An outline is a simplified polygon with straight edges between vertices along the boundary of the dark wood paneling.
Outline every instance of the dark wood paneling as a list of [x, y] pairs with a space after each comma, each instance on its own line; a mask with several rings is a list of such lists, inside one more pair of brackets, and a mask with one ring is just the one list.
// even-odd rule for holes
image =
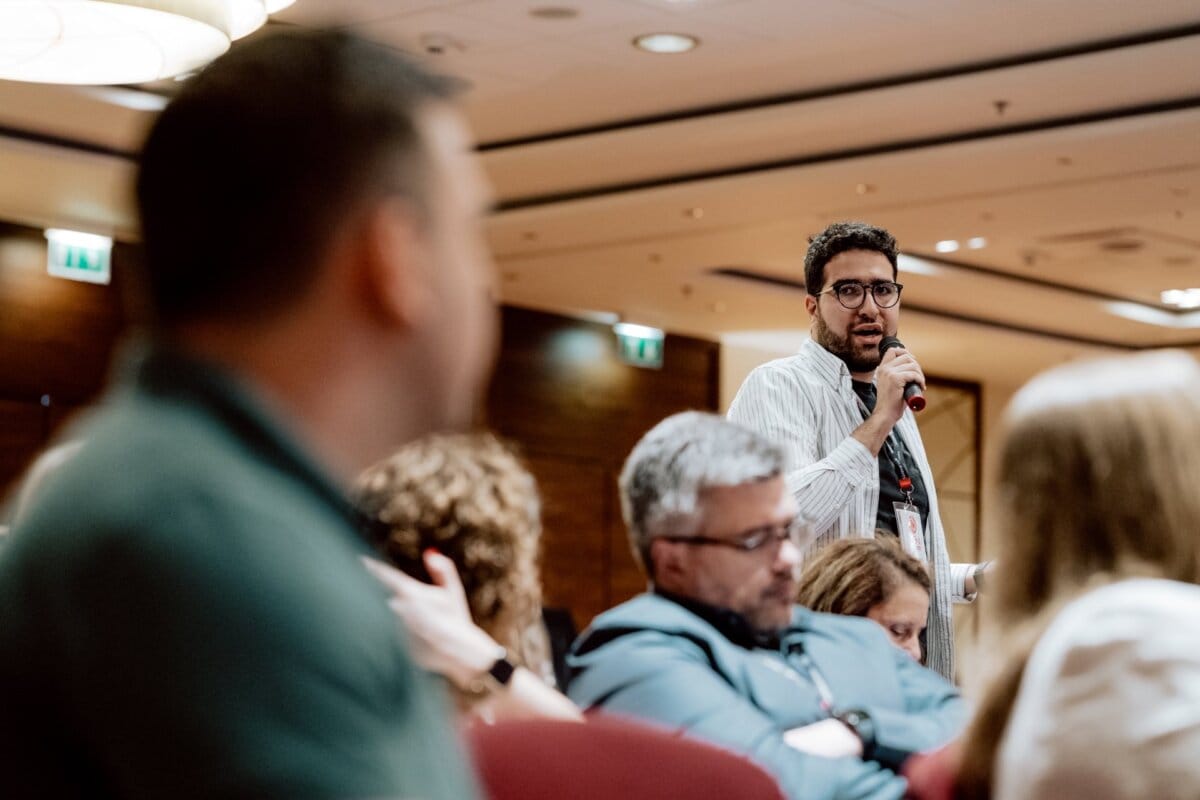
[[133, 247], [117, 244], [113, 253], [113, 284], [108, 286], [87, 284], [50, 277], [46, 270], [46, 243], [42, 231], [0, 223], [0, 401], [6, 401], [0, 408], [0, 497], [5, 495], [23, 466], [43, 447], [67, 413], [93, 400], [105, 382], [114, 345], [128, 323], [120, 298], [123, 271], [137, 254]]
[[548, 606], [570, 608], [577, 625], [605, 609], [608, 602], [608, 549], [602, 538], [578, 534], [590, 529], [608, 513], [604, 496], [607, 474], [599, 463], [548, 456], [529, 456], [524, 460], [537, 479], [542, 499], [543, 539], [541, 568], [544, 602]]
[[5, 400], [0, 400], [0, 486], [8, 486], [19, 476], [37, 451], [42, 447], [45, 440], [48, 422], [47, 411], [40, 403]]
[[[501, 351], [486, 408], [486, 419], [501, 435], [518, 442], [540, 483], [545, 505], [544, 585], [547, 603], [570, 608], [578, 625], [585, 625], [595, 614], [640, 590], [645, 584], [628, 551], [615, 488], [616, 477], [626, 455], [641, 435], [666, 415], [690, 408], [715, 409], [717, 401], [717, 344], [701, 340], [668, 335], [662, 370], [638, 369], [618, 361], [612, 328], [544, 313], [506, 307]], [[114, 248], [113, 286], [94, 286], [52, 278], [45, 273], [45, 242], [40, 231], [0, 224], [0, 402], [0, 490], [2, 494], [62, 422], [89, 403], [104, 384], [116, 340], [128, 324], [120, 300], [122, 270], [138, 256], [133, 248]]]
[[486, 420], [499, 434], [518, 443], [538, 478], [545, 501], [545, 556], [543, 572], [547, 603], [570, 608], [578, 625], [585, 626], [594, 614], [642, 590], [646, 583], [628, 550], [616, 489], [616, 479], [627, 453], [645, 432], [664, 417], [685, 409], [716, 409], [718, 345], [689, 337], [667, 336], [662, 370], [639, 369], [619, 361], [611, 327], [533, 311], [506, 307], [503, 312], [502, 348], [487, 402]]

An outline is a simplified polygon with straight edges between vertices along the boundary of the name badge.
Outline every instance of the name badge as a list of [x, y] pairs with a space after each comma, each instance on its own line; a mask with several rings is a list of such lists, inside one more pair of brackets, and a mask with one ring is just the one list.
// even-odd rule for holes
[[924, 563], [928, 563], [928, 559], [920, 514], [916, 507], [908, 503], [894, 502], [894, 506], [898, 534], [902, 548], [906, 553], [919, 559]]

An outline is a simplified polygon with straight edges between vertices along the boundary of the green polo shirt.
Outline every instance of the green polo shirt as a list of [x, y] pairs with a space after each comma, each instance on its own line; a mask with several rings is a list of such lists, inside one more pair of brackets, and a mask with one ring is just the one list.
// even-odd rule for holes
[[94, 417], [71, 434], [87, 442], [79, 455], [54, 478], [0, 555], [0, 796], [18, 797], [471, 798], [475, 784], [451, 734], [441, 689], [412, 664], [384, 594], [358, 560], [367, 550], [347, 501], [243, 387], [217, 369], [158, 348], [142, 358]]

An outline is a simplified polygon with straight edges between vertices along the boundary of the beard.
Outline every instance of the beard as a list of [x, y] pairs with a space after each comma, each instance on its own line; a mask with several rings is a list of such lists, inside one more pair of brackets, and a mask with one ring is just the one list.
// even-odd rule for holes
[[862, 373], [874, 371], [879, 365], [882, 358], [877, 347], [853, 344], [850, 336], [839, 336], [827, 326], [822, 317], [818, 314], [815, 319], [815, 338], [818, 344], [845, 362], [851, 373]]

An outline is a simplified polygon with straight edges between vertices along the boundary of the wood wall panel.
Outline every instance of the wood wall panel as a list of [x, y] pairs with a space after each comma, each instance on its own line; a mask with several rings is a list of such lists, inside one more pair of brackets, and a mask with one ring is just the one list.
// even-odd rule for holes
[[69, 413], [93, 400], [104, 384], [115, 344], [128, 323], [120, 299], [123, 272], [137, 255], [131, 246], [117, 244], [113, 252], [113, 284], [108, 286], [87, 284], [50, 277], [46, 271], [46, 244], [42, 231], [0, 223], [0, 402], [0, 497], [4, 496], [35, 453], [43, 447]]
[[646, 583], [629, 552], [615, 482], [625, 458], [638, 439], [659, 420], [680, 410], [717, 408], [718, 347], [715, 343], [686, 337], [667, 336], [662, 370], [639, 369], [617, 359], [615, 337], [610, 327], [529, 310], [506, 308], [503, 312], [502, 347], [487, 401], [486, 422], [503, 436], [518, 444], [539, 481], [546, 509], [543, 576], [547, 604], [568, 606], [579, 626], [586, 625], [595, 614], [643, 590]]
[[[716, 409], [718, 345], [697, 339], [667, 336], [662, 370], [639, 369], [619, 362], [612, 328], [539, 312], [505, 307], [502, 345], [487, 403], [485, 418], [501, 435], [518, 443], [541, 486], [545, 511], [544, 580], [547, 603], [570, 608], [578, 625], [585, 625], [594, 615], [641, 590], [645, 582], [628, 551], [616, 491], [616, 478], [626, 455], [643, 433], [668, 414], [691, 408]], [[52, 278], [45, 273], [45, 241], [40, 231], [0, 224], [0, 496], [6, 494], [21, 471], [60, 425], [92, 401], [105, 383], [115, 344], [129, 323], [120, 300], [122, 274], [139, 254], [130, 246], [113, 248], [113, 286], [95, 286]]]

